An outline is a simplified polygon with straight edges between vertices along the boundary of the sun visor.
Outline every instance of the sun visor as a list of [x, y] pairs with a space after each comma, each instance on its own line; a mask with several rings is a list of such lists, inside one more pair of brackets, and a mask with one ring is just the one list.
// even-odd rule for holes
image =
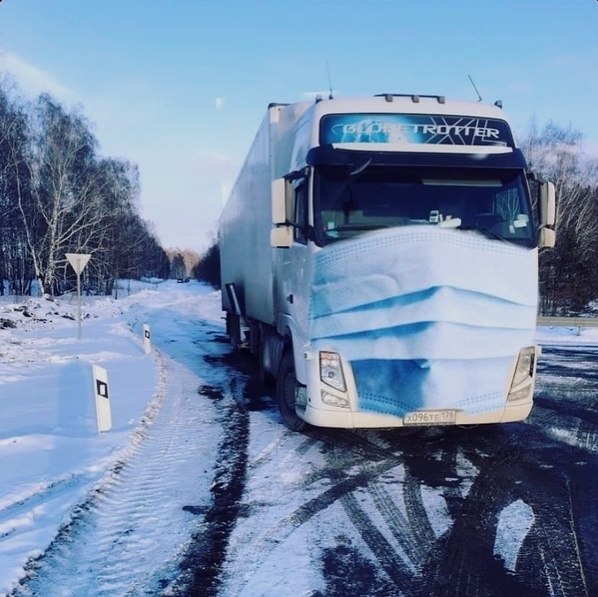
[[507, 153], [454, 153], [400, 152], [376, 151], [370, 143], [369, 150], [358, 150], [342, 148], [329, 144], [316, 147], [309, 150], [306, 159], [307, 164], [311, 166], [333, 165], [350, 166], [363, 163], [364, 158], [371, 159], [371, 165], [384, 166], [421, 166], [472, 168], [526, 169], [526, 161], [520, 149], [515, 148]]

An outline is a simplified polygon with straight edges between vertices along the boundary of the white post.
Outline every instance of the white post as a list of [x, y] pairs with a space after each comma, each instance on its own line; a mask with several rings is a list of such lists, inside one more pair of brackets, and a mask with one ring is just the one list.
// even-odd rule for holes
[[79, 273], [77, 273], [77, 294], [78, 316], [77, 314], [78, 327], [77, 340], [81, 340], [82, 335], [81, 312], [81, 283], [80, 278], [81, 278]]
[[144, 337], [143, 342], [145, 354], [149, 354], [151, 351], [151, 333], [150, 326], [147, 324], [143, 324], [143, 329]]
[[78, 332], [77, 337], [79, 341], [82, 337], [81, 320], [81, 289], [80, 276], [91, 256], [90, 254], [85, 254], [67, 253], [66, 257], [77, 276], [77, 293], [78, 315]]
[[106, 369], [96, 365], [92, 365], [93, 376], [94, 380], [94, 388], [98, 433], [110, 430], [112, 426], [110, 401], [108, 387], [108, 375]]

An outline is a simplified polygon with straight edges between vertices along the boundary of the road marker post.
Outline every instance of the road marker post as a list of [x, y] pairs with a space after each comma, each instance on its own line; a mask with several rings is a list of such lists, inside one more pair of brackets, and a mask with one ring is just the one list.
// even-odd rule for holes
[[96, 411], [98, 433], [105, 431], [109, 431], [112, 427], [110, 400], [109, 394], [107, 369], [96, 365], [92, 365]]
[[151, 333], [150, 326], [147, 324], [143, 324], [143, 332], [144, 336], [143, 341], [144, 350], [145, 354], [149, 354], [151, 351]]

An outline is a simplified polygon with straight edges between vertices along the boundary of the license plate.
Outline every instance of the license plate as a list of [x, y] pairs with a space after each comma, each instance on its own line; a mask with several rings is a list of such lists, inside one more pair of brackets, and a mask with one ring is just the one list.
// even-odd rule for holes
[[456, 424], [456, 410], [442, 410], [432, 410], [411, 412], [404, 415], [403, 422], [405, 426], [443, 425]]

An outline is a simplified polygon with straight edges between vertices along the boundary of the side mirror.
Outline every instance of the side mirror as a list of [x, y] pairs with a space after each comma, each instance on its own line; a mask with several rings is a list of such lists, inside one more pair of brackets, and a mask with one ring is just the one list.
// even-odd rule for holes
[[554, 183], [544, 181], [539, 183], [538, 192], [538, 201], [540, 225], [538, 243], [539, 248], [551, 248], [555, 246], [556, 240], [556, 234], [554, 228], [556, 224], [556, 196]]
[[289, 205], [292, 194], [292, 187], [288, 180], [284, 178], [280, 178], [272, 181], [271, 186], [272, 210], [272, 223], [274, 226], [271, 231], [270, 236], [270, 243], [272, 248], [288, 248], [292, 246], [293, 242], [293, 227], [288, 225], [289, 221]]
[[538, 189], [539, 199], [538, 206], [539, 204], [540, 226], [543, 227], [554, 227], [556, 223], [556, 200], [555, 187], [552, 182], [541, 182]]
[[292, 194], [292, 187], [288, 180], [284, 178], [280, 178], [272, 181], [271, 186], [272, 208], [272, 223], [275, 225], [280, 225], [285, 224], [289, 221], [290, 201]]

